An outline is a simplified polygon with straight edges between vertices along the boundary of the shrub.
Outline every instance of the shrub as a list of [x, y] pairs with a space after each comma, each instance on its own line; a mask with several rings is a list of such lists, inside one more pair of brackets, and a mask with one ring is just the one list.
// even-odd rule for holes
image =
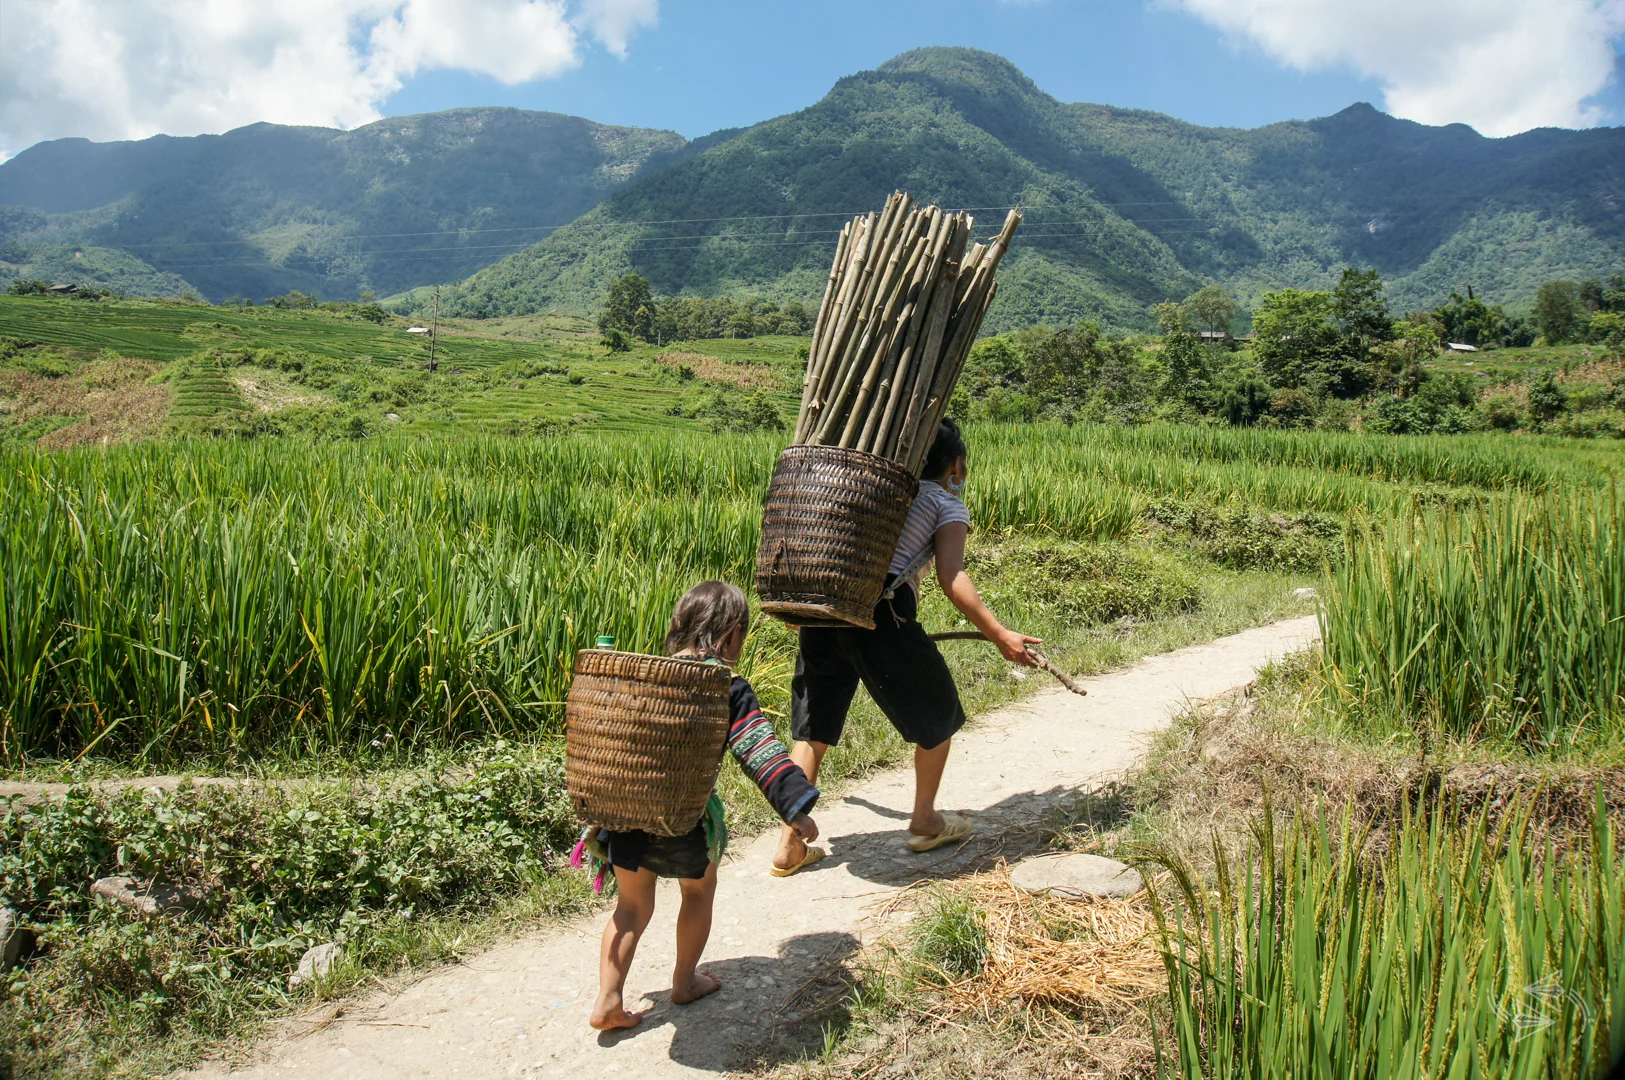
[[1266, 421], [1270, 426], [1292, 429], [1313, 427], [1316, 414], [1315, 400], [1306, 391], [1296, 388], [1282, 388], [1271, 394]]
[[1625, 438], [1625, 412], [1601, 409], [1567, 414], [1552, 423], [1551, 430], [1553, 434], [1575, 438]]
[[1501, 390], [1485, 396], [1481, 405], [1482, 415], [1487, 426], [1499, 431], [1513, 431], [1527, 426], [1529, 419], [1525, 406], [1526, 396], [1513, 390]]
[[[560, 867], [576, 826], [563, 787], [562, 752], [555, 746], [523, 751], [496, 741], [452, 769], [449, 759], [423, 773], [370, 784], [316, 783], [263, 790], [183, 787], [173, 792], [128, 789], [114, 796], [77, 786], [61, 797], [0, 814], [0, 903], [17, 909], [42, 951], [13, 974], [0, 1005], [0, 1074], [38, 1075], [50, 1064], [71, 1075], [82, 1071], [62, 1057], [70, 1049], [115, 1054], [158, 1039], [219, 1036], [242, 1024], [243, 1005], [275, 1005], [303, 948], [333, 940], [362, 955], [394, 927], [432, 913], [479, 910]], [[89, 901], [88, 882], [115, 872], [198, 888], [206, 899], [194, 910], [150, 920]], [[89, 1030], [75, 1030], [52, 1021], [66, 1013]]]
[[1182, 561], [1164, 554], [1119, 547], [1104, 548], [1086, 544], [1049, 541], [1034, 543], [1008, 538], [989, 548], [975, 548], [968, 554], [969, 565], [994, 570], [988, 590], [988, 603], [997, 605], [1005, 595], [1025, 605], [1046, 608], [1057, 618], [1071, 623], [1098, 624], [1129, 616], [1141, 619], [1198, 609], [1202, 598], [1196, 577]]
[[1475, 401], [1476, 390], [1469, 375], [1439, 376], [1427, 377], [1409, 397], [1387, 396], [1378, 398], [1367, 419], [1367, 428], [1378, 433], [1410, 435], [1423, 434], [1459, 434], [1474, 430], [1481, 424]]
[[1553, 372], [1545, 371], [1528, 385], [1528, 404], [1531, 415], [1541, 423], [1548, 422], [1566, 410], [1568, 394]]
[[1264, 568], [1291, 571], [1316, 570], [1337, 553], [1344, 526], [1332, 517], [1312, 513], [1261, 515], [1242, 508], [1164, 498], [1145, 509], [1146, 521], [1180, 535], [1207, 559], [1234, 569]]
[[1316, 430], [1346, 432], [1355, 430], [1362, 416], [1359, 407], [1355, 402], [1343, 399], [1330, 398], [1321, 404], [1320, 412], [1315, 421]]
[[786, 425], [771, 397], [762, 391], [756, 391], [746, 394], [718, 389], [696, 412], [695, 417], [709, 419], [712, 431], [741, 433], [765, 430], [778, 432], [785, 430]]
[[1273, 391], [1269, 384], [1256, 376], [1247, 376], [1220, 388], [1219, 412], [1231, 426], [1252, 426], [1269, 410]]

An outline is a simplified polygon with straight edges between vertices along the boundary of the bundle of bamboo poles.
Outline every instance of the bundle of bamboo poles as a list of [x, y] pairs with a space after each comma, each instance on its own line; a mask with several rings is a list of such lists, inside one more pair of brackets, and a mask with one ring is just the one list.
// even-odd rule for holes
[[901, 191], [889, 198], [882, 213], [857, 217], [843, 229], [814, 330], [795, 442], [855, 449], [897, 462], [918, 476], [984, 316], [996, 293], [994, 274], [1022, 217], [1011, 210], [999, 235], [988, 244], [971, 243], [972, 217], [919, 206]]

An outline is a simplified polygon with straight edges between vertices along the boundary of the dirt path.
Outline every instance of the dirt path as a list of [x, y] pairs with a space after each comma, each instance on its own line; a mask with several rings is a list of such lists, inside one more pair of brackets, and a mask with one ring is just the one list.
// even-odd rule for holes
[[1147, 737], [1184, 704], [1246, 684], [1259, 666], [1314, 640], [1313, 617], [1289, 620], [1144, 660], [1131, 668], [1086, 681], [1087, 699], [1054, 689], [982, 717], [955, 741], [940, 805], [972, 811], [978, 825], [971, 841], [957, 852], [911, 855], [902, 844], [913, 782], [907, 770], [882, 774], [816, 812], [830, 856], [817, 869], [779, 880], [767, 873], [775, 835], [740, 844], [723, 869], [705, 969], [724, 980], [721, 992], [690, 1006], [674, 1007], [665, 996], [672, 962], [676, 884], [662, 881], [657, 917], [644, 938], [628, 987], [628, 1005], [651, 1009], [642, 1026], [631, 1032], [601, 1037], [585, 1024], [597, 980], [597, 944], [602, 915], [497, 948], [424, 979], [397, 995], [356, 1002], [333, 1024], [311, 1034], [269, 1042], [256, 1066], [236, 1071], [213, 1065], [187, 1076], [361, 1078], [546, 1076], [580, 1080], [599, 1077], [638, 1078], [721, 1073], [817, 1051], [822, 1043], [816, 1017], [840, 962], [861, 947], [876, 907], [898, 890], [923, 878], [952, 876], [977, 863], [1023, 850], [1023, 832], [1059, 803], [1120, 773], [1136, 759]]

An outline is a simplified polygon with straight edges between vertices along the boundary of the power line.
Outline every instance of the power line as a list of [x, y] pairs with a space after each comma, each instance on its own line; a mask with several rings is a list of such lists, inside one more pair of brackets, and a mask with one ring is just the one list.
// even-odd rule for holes
[[[552, 232], [567, 228], [584, 229], [615, 229], [653, 225], [708, 224], [724, 222], [780, 221], [835, 217], [849, 218], [870, 213], [872, 208], [853, 211], [840, 211], [617, 221], [583, 221], [579, 219], [564, 223], [472, 229], [467, 228], [408, 232], [333, 234], [337, 240], [390, 239], [438, 236], [469, 236], [518, 232]], [[1056, 209], [1075, 210], [1093, 207], [1108, 209], [1141, 206], [1190, 206], [1192, 199], [1106, 201], [1085, 196], [1071, 202], [952, 208], [946, 212], [999, 212], [1017, 208], [1033, 215]], [[257, 246], [258, 241], [248, 240], [182, 240], [134, 241], [122, 246], [128, 248], [155, 248]], [[1389, 195], [1383, 197], [1383, 204], [1459, 201], [1458, 195]], [[1191, 215], [1164, 219], [1142, 218], [1120, 215], [1123, 220], [1137, 224], [1169, 220], [1209, 220], [1212, 215]], [[1372, 209], [1355, 211], [1354, 216], [1381, 213]]]
[[[274, 265], [263, 259], [220, 259], [166, 262], [158, 269], [181, 269], [233, 266], [257, 266]], [[732, 241], [731, 247], [784, 247], [829, 246], [834, 240], [796, 241], [756, 241], [739, 239]], [[645, 249], [650, 253], [699, 251], [727, 237], [687, 237], [682, 239], [699, 239], [700, 243], [684, 245], [671, 244]], [[1069, 232], [1045, 232], [1018, 234], [1021, 239], [1059, 238], [1081, 239], [1100, 234], [1102, 229]], [[388, 263], [431, 261], [443, 261], [446, 255], [409, 255], [384, 259]], [[1159, 239], [1166, 235], [1204, 233], [1211, 232], [1206, 228], [1165, 229], [1151, 235]], [[630, 240], [605, 246], [619, 250], [629, 250], [642, 241]], [[387, 252], [367, 253], [341, 253], [322, 258], [338, 259], [363, 254], [389, 255]], [[514, 245], [520, 251], [534, 245]]]
[[[850, 218], [867, 214], [872, 208], [862, 210], [766, 215], [740, 215], [699, 218], [588, 222], [579, 219], [561, 224], [533, 225], [478, 229], [457, 229], [414, 232], [338, 234], [342, 239], [380, 239], [448, 235], [473, 235], [522, 231], [554, 231], [570, 227], [603, 229], [649, 225], [712, 223], [731, 221], [769, 221], [832, 217]], [[169, 246], [222, 246], [235, 245], [252, 246], [258, 242], [250, 240], [198, 240], [194, 241], [161, 241]], [[966, 213], [1005, 211], [1012, 209], [1040, 210], [1046, 207], [1016, 206], [991, 206], [987, 207], [962, 207], [945, 211]], [[1179, 205], [1179, 200], [1107, 203], [1095, 200], [1094, 205], [1110, 207], [1140, 205]]]
[[[837, 230], [824, 230], [827, 234], [824, 239], [797, 241], [775, 241], [755, 238], [760, 235], [718, 234], [677, 234], [633, 237], [606, 245], [613, 248], [626, 249], [638, 245], [650, 245], [650, 251], [696, 250], [714, 244], [728, 244], [732, 246], [809, 246], [835, 243]], [[453, 259], [471, 252], [519, 251], [534, 247], [534, 242], [457, 247], [445, 246], [349, 250], [340, 249], [309, 253], [304, 257], [317, 260], [369, 257], [389, 262], [397, 262]], [[1083, 231], [1073, 233], [1027, 231], [1017, 235], [1024, 239], [1098, 234], [1118, 224], [1108, 219], [1052, 219], [1031, 222], [1034, 226], [1079, 225]], [[268, 258], [222, 256], [218, 258], [164, 259], [165, 266], [188, 267], [239, 265], [264, 265], [273, 261]], [[1192, 216], [1134, 220], [1124, 220], [1122, 224], [1138, 226], [1156, 224], [1165, 226], [1185, 222], [1198, 222], [1205, 219]], [[1182, 229], [1164, 227], [1150, 231], [1155, 235], [1212, 231], [1210, 227]], [[419, 253], [431, 253], [421, 258], [405, 258]], [[671, 241], [699, 241], [691, 245]], [[140, 248], [130, 248], [134, 253], [141, 254]]]
[[[608, 229], [631, 228], [654, 225], [711, 224], [722, 222], [755, 222], [796, 220], [833, 217], [848, 218], [864, 215], [870, 211], [834, 211], [828, 212], [769, 215], [741, 215], [700, 218], [588, 222], [578, 220], [561, 224], [534, 225], [481, 229], [457, 229], [414, 232], [372, 233], [329, 233], [327, 238], [339, 241], [445, 236], [467, 236], [528, 231], [558, 231], [566, 228], [587, 229]], [[127, 248], [151, 249], [193, 247], [257, 246], [259, 241], [220, 239], [184, 241], [175, 240], [133, 241], [126, 244]], [[1022, 205], [1016, 206], [963, 207], [945, 211], [973, 213], [1007, 211], [1019, 208], [1028, 214], [1039, 214], [1056, 209], [1075, 211], [1089, 208], [1075, 204]], [[1128, 206], [1185, 205], [1181, 200], [1152, 200], [1109, 203], [1096, 200], [1090, 205], [1107, 209]], [[1184, 215], [1172, 218], [1145, 218], [1123, 217], [1125, 221], [1140, 223], [1180, 220], [1206, 220], [1208, 215]], [[506, 246], [530, 246], [526, 244]]]

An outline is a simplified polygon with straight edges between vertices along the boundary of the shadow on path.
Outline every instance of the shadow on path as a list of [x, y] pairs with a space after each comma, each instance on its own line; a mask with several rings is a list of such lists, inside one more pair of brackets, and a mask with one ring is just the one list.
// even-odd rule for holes
[[666, 1024], [673, 1026], [670, 1059], [692, 1068], [720, 1073], [795, 1060], [823, 1049], [823, 1026], [846, 993], [843, 964], [859, 950], [860, 939], [846, 932], [822, 932], [795, 936], [784, 942], [777, 957], [747, 956], [702, 963], [699, 970], [722, 979], [721, 991], [687, 1005], [672, 1005], [668, 990], [643, 995], [649, 1009], [638, 1028], [598, 1035], [599, 1045], [609, 1047], [634, 1039]]
[[[906, 848], [906, 828], [844, 834], [828, 838], [831, 855], [820, 868], [844, 864], [853, 876], [879, 884], [900, 887], [925, 879], [944, 879], [982, 872], [1001, 859], [1011, 862], [1049, 848], [1055, 833], [1067, 828], [1108, 829], [1128, 817], [1127, 798], [1116, 783], [1087, 786], [1057, 786], [1041, 792], [1025, 792], [1012, 795], [989, 807], [970, 813], [974, 829], [965, 841], [924, 853], [913, 853]], [[850, 800], [886, 817], [906, 820], [910, 815], [856, 800]]]

